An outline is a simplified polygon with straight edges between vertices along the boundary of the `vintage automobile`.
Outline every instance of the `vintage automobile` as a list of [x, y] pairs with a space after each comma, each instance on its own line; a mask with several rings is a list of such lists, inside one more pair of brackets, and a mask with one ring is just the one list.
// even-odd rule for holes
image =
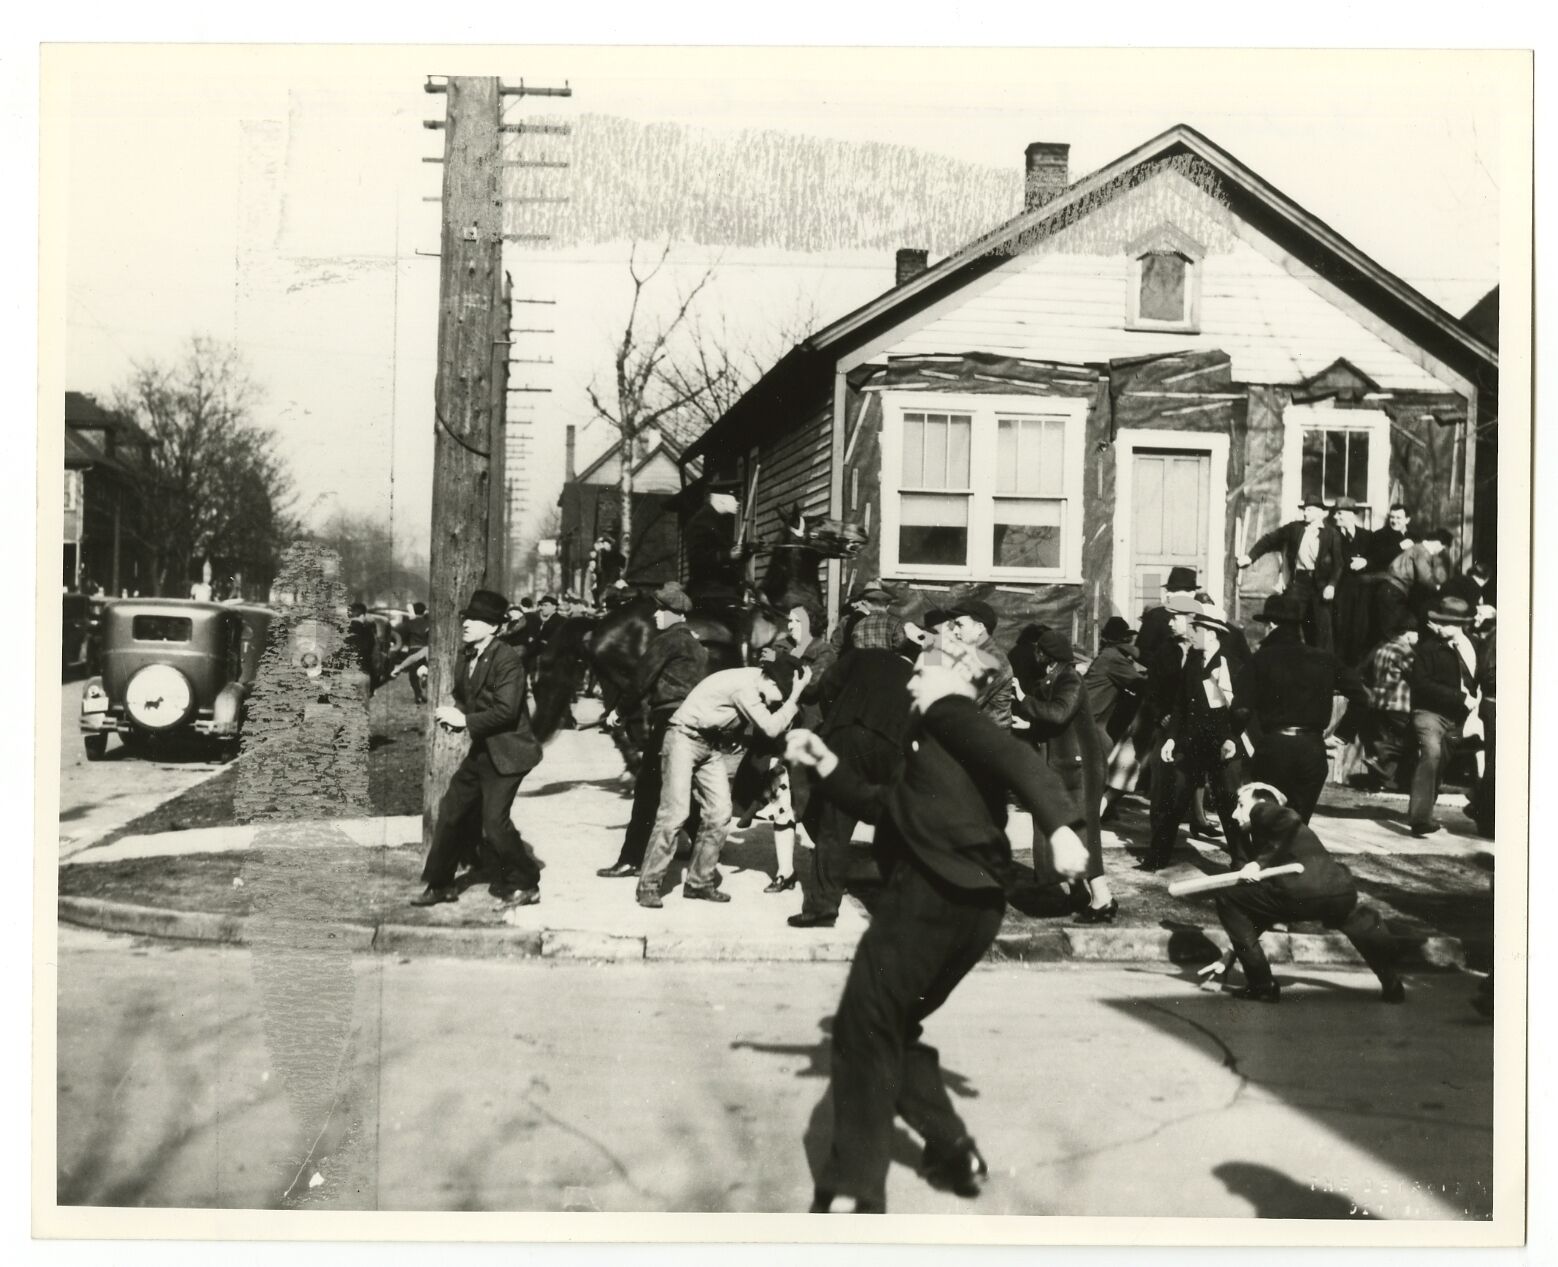
[[89, 678], [83, 690], [80, 725], [88, 761], [103, 758], [110, 733], [132, 750], [191, 734], [217, 743], [225, 755], [235, 755], [248, 695], [256, 676], [273, 612], [263, 607], [163, 598], [111, 600], [104, 605], [99, 642], [100, 675]]

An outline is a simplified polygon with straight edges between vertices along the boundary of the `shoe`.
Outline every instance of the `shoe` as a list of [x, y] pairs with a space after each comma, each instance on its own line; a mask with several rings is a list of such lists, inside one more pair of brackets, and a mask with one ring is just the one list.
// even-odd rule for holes
[[458, 902], [459, 897], [459, 890], [453, 886], [428, 886], [424, 892], [410, 900], [410, 905], [417, 907], [430, 907], [438, 904]]
[[784, 892], [794, 887], [797, 882], [797, 875], [793, 873], [788, 876], [777, 876], [765, 887], [764, 892], [769, 894]]
[[1165, 868], [1168, 864], [1167, 862], [1148, 857], [1141, 860], [1137, 865], [1135, 869], [1140, 871], [1149, 872], [1156, 872]]
[[1434, 820], [1420, 824], [1409, 824], [1409, 833], [1415, 837], [1423, 837], [1433, 834], [1441, 829], [1441, 824]]
[[838, 1194], [819, 1188], [814, 1190], [814, 1197], [808, 1212], [814, 1214], [885, 1214], [885, 1206], [842, 1194]]
[[948, 1189], [960, 1197], [973, 1198], [978, 1196], [989, 1174], [988, 1166], [972, 1140], [967, 1137], [949, 1148], [935, 1148], [927, 1143], [921, 1162], [921, 1174], [934, 1187]]
[[831, 928], [835, 926], [837, 918], [837, 914], [827, 915], [828, 914], [802, 912], [788, 917], [787, 924], [792, 927], [805, 929], [810, 928]]
[[1105, 907], [1096, 907], [1088, 906], [1078, 912], [1072, 922], [1077, 925], [1113, 924], [1119, 912], [1119, 903], [1117, 898], [1111, 898], [1110, 902]]
[[1404, 1004], [1407, 998], [1402, 981], [1398, 980], [1382, 989], [1381, 998], [1382, 1003], [1395, 1005]]
[[642, 891], [636, 894], [636, 901], [639, 906], [651, 909], [662, 909], [663, 901], [659, 895]]
[[518, 889], [512, 891], [510, 896], [504, 899], [505, 907], [519, 907], [539, 904], [541, 900], [539, 889]]
[[598, 869], [596, 873], [598, 877], [607, 878], [620, 878], [637, 877], [640, 873], [640, 868], [636, 865], [625, 862], [619, 862], [609, 867]]
[[730, 895], [723, 893], [716, 885], [704, 886], [692, 886], [684, 884], [682, 890], [683, 897], [687, 899], [711, 901], [717, 903], [728, 903], [731, 899]]
[[1200, 823], [1192, 824], [1189, 830], [1195, 836], [1214, 839], [1221, 838], [1224, 834], [1220, 825], [1209, 821]]
[[1233, 992], [1233, 997], [1241, 1000], [1277, 1004], [1280, 1000], [1280, 986], [1274, 981], [1264, 986], [1248, 986]]

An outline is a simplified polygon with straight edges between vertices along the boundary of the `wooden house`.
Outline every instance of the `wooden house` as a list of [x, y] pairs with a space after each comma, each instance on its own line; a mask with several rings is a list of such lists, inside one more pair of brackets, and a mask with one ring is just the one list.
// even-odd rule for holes
[[879, 576], [903, 588], [910, 613], [977, 586], [1002, 614], [1005, 639], [1032, 619], [1067, 628], [1090, 645], [1098, 624], [1115, 612], [1133, 619], [1157, 599], [1169, 567], [1189, 564], [1239, 620], [1278, 582], [1274, 557], [1240, 575], [1234, 559], [1261, 534], [1297, 515], [1302, 494], [1354, 497], [1365, 522], [1381, 523], [1392, 501], [1407, 503], [1418, 525], [1450, 527], [1461, 555], [1473, 549], [1478, 428], [1497, 383], [1496, 349], [1204, 136], [1181, 124], [1073, 183], [1065, 144], [1036, 143], [1026, 150], [1026, 206], [1016, 217], [929, 268], [922, 253], [899, 252], [897, 285], [798, 344], [681, 457], [712, 476], [746, 481], [761, 540], [786, 505], [863, 524], [870, 540], [858, 559], [828, 565], [831, 607], [855, 580]]

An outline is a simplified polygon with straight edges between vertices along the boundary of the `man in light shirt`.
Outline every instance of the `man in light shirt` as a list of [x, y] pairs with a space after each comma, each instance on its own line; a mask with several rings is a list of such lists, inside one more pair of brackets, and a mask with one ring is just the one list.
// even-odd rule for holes
[[676, 835], [690, 818], [692, 796], [696, 795], [702, 814], [682, 892], [685, 898], [722, 902], [730, 898], [720, 891], [717, 864], [731, 818], [730, 764], [740, 755], [747, 726], [771, 739], [783, 735], [794, 722], [800, 695], [810, 681], [810, 673], [787, 656], [758, 667], [732, 669], [714, 673], [695, 686], [669, 721], [661, 761], [662, 791], [656, 820], [639, 877], [636, 899], [641, 907], [662, 908], [661, 888], [674, 855]]

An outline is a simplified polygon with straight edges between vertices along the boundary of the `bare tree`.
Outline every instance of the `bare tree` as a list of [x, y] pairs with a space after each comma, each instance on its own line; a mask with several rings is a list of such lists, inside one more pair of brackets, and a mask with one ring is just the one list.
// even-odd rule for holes
[[687, 322], [693, 304], [715, 273], [713, 265], [683, 295], [670, 318], [656, 322], [644, 313], [646, 291], [661, 272], [672, 250], [669, 240], [653, 265], [645, 269], [637, 263], [637, 243], [632, 248], [628, 267], [634, 290], [625, 326], [614, 355], [615, 385], [614, 400], [608, 402], [593, 383], [587, 390], [593, 412], [617, 431], [621, 440], [619, 532], [619, 545], [625, 574], [631, 555], [633, 469], [643, 433], [679, 416], [710, 390], [706, 379], [672, 373], [672, 338]]
[[428, 572], [426, 560], [397, 547], [388, 517], [338, 510], [332, 514], [315, 535], [320, 542], [333, 548], [339, 557], [339, 576], [350, 598], [370, 604], [389, 602], [406, 607], [414, 600], [426, 598], [428, 591]]
[[291, 534], [292, 483], [272, 432], [252, 421], [252, 410], [262, 395], [234, 347], [196, 336], [179, 362], [136, 364], [130, 378], [114, 395], [116, 409], [134, 419], [149, 437], [148, 460], [141, 476], [146, 536], [154, 551], [154, 573], [159, 592], [165, 592], [172, 576], [178, 588], [190, 579], [195, 562], [209, 559], [250, 577], [274, 575], [281, 547]]

